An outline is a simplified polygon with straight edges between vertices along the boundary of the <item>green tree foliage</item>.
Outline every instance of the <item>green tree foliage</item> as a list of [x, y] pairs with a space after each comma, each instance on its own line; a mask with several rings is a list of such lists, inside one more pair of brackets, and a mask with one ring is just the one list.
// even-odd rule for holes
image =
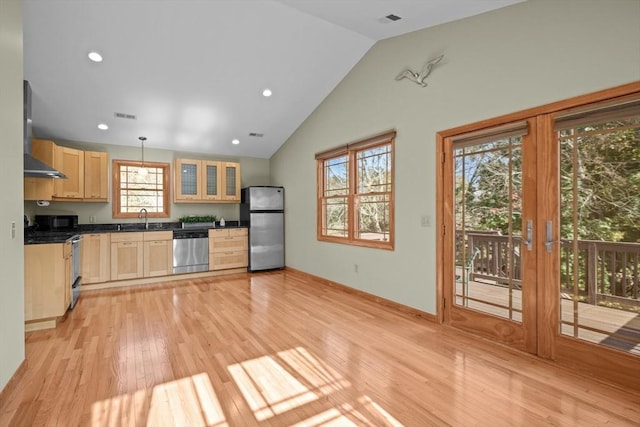
[[[382, 145], [372, 148], [358, 151], [355, 156], [355, 167], [350, 168], [348, 155], [341, 156], [327, 160], [324, 164], [324, 179], [325, 183], [324, 196], [325, 230], [328, 235], [341, 236], [346, 236], [350, 225], [348, 221], [349, 199], [353, 198], [356, 211], [356, 217], [358, 233], [355, 237], [373, 240], [384, 240], [388, 238], [390, 223], [390, 199], [388, 194], [391, 190], [391, 158], [390, 145]], [[355, 174], [356, 189], [350, 189], [350, 171]]]
[[457, 228], [461, 229], [463, 219], [465, 229], [479, 231], [491, 231], [503, 234], [508, 234], [510, 225], [514, 234], [520, 234], [522, 215], [522, 159], [520, 145], [520, 136], [496, 141], [463, 149], [456, 153], [456, 216]]
[[559, 134], [561, 146], [560, 153], [562, 207], [561, 212], [562, 238], [572, 238], [574, 233], [573, 226], [575, 213], [578, 239], [620, 242], [640, 242], [640, 118], [584, 126], [562, 130]]

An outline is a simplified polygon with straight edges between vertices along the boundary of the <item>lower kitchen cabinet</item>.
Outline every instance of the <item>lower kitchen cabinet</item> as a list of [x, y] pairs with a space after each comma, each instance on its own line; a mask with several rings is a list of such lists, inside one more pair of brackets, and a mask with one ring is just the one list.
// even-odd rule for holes
[[172, 231], [158, 231], [156, 232], [144, 232], [143, 236], [144, 246], [144, 265], [143, 269], [144, 277], [148, 277], [167, 276], [172, 274], [173, 270], [173, 235]]
[[144, 248], [142, 232], [128, 232], [124, 233], [111, 233], [111, 272], [110, 277], [111, 281], [120, 280], [134, 279], [143, 277], [143, 271], [144, 259], [143, 254]]
[[57, 243], [55, 244], [47, 244], [25, 245], [24, 250], [25, 267], [24, 276], [25, 285], [24, 289], [25, 315], [25, 321], [55, 318], [63, 316], [69, 306], [71, 298], [71, 243]]
[[111, 233], [111, 273], [110, 280], [124, 280], [148, 277], [168, 276], [172, 274], [173, 256], [172, 231], [153, 231], [151, 232], [137, 232]]
[[84, 234], [82, 244], [82, 270], [81, 275], [83, 284], [101, 283], [109, 281], [110, 277], [110, 235], [107, 233], [96, 233], [94, 234]]
[[219, 270], [235, 268], [242, 268], [248, 266], [248, 244], [247, 240], [248, 234], [246, 228], [230, 229], [213, 229], [209, 230], [209, 270]]

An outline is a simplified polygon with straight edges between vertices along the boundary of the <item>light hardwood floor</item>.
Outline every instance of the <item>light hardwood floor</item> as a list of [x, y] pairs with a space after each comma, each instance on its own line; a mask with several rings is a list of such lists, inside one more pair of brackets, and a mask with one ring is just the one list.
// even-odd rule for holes
[[390, 308], [332, 287], [296, 271], [224, 276], [128, 288], [83, 292], [76, 308], [57, 329], [26, 334], [26, 365], [17, 381], [4, 391], [0, 405], [0, 426], [60, 425], [107, 426], [125, 425], [180, 426], [398, 425], [413, 426], [448, 425], [462, 426], [571, 425], [640, 425], [640, 394], [573, 374], [542, 360]]

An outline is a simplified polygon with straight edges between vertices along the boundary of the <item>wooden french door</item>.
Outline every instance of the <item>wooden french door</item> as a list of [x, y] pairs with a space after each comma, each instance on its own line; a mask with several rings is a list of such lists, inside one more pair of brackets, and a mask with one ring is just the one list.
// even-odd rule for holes
[[445, 278], [446, 292], [444, 297], [445, 319], [450, 324], [529, 352], [536, 353], [536, 260], [533, 235], [536, 218], [536, 120], [524, 120], [445, 138], [443, 160], [450, 177], [445, 183], [444, 191], [448, 196], [444, 208], [452, 213], [444, 228], [446, 245], [444, 250], [451, 255]]
[[438, 169], [439, 232], [438, 243], [438, 318], [445, 323], [554, 361], [583, 374], [593, 375], [640, 390], [640, 284], [640, 118], [640, 82], [626, 85], [444, 132], [438, 134], [438, 152], [442, 161]]

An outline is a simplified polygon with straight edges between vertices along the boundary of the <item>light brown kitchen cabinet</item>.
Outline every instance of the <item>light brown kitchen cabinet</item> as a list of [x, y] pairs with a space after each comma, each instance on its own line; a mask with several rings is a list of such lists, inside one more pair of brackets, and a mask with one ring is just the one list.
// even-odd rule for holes
[[241, 182], [240, 181], [240, 163], [221, 162], [222, 178], [221, 186], [222, 192], [222, 200], [228, 202], [235, 202], [239, 203], [241, 198], [240, 193]]
[[82, 268], [81, 275], [83, 284], [101, 283], [109, 281], [110, 277], [110, 235], [107, 233], [95, 233], [93, 234], [84, 234], [82, 244]]
[[222, 176], [222, 170], [220, 162], [214, 161], [202, 161], [202, 171], [201, 175], [202, 179], [202, 201], [218, 201], [222, 200], [221, 184]]
[[198, 160], [180, 159], [176, 159], [174, 163], [174, 202], [197, 202], [202, 200], [202, 161]]
[[[37, 244], [24, 246], [24, 287], [25, 321], [30, 321], [57, 318], [64, 315], [69, 305], [71, 297], [71, 285], [70, 281], [71, 271], [71, 243], [58, 243], [56, 244]], [[65, 253], [69, 253], [65, 260]]]
[[53, 200], [54, 179], [49, 178], [24, 177], [24, 200]]
[[85, 201], [107, 202], [109, 197], [109, 184], [108, 161], [108, 155], [106, 152], [84, 151], [84, 197]]
[[126, 232], [122, 233], [111, 233], [111, 272], [110, 277], [111, 281], [120, 280], [134, 279], [143, 277], [143, 267], [144, 263], [143, 254], [144, 249], [142, 232]]
[[24, 200], [86, 201], [103, 202], [109, 202], [109, 184], [108, 153], [104, 152], [83, 151], [57, 145], [52, 141], [48, 140], [32, 139], [32, 155], [40, 160], [65, 174], [68, 179], [41, 178], [24, 177]]
[[[26, 177], [24, 180], [24, 200], [52, 200], [54, 191], [54, 178], [46, 178]], [[32, 139], [32, 155], [36, 158], [48, 165], [54, 167], [55, 151], [56, 146], [54, 142], [49, 140]]]
[[174, 203], [240, 203], [240, 167], [239, 163], [204, 160], [176, 159], [174, 163]]
[[144, 249], [143, 272], [144, 277], [148, 277], [167, 276], [173, 273], [173, 231], [157, 231], [155, 232], [143, 232]]
[[232, 228], [228, 229], [209, 229], [209, 270], [221, 270], [235, 268], [243, 268], [248, 266], [248, 234], [246, 228]]
[[67, 176], [67, 179], [54, 179], [54, 190], [53, 199], [71, 199], [78, 200], [84, 198], [84, 176], [85, 170], [84, 155], [83, 151], [67, 147], [56, 146], [55, 153], [55, 158], [53, 166], [55, 168]]

